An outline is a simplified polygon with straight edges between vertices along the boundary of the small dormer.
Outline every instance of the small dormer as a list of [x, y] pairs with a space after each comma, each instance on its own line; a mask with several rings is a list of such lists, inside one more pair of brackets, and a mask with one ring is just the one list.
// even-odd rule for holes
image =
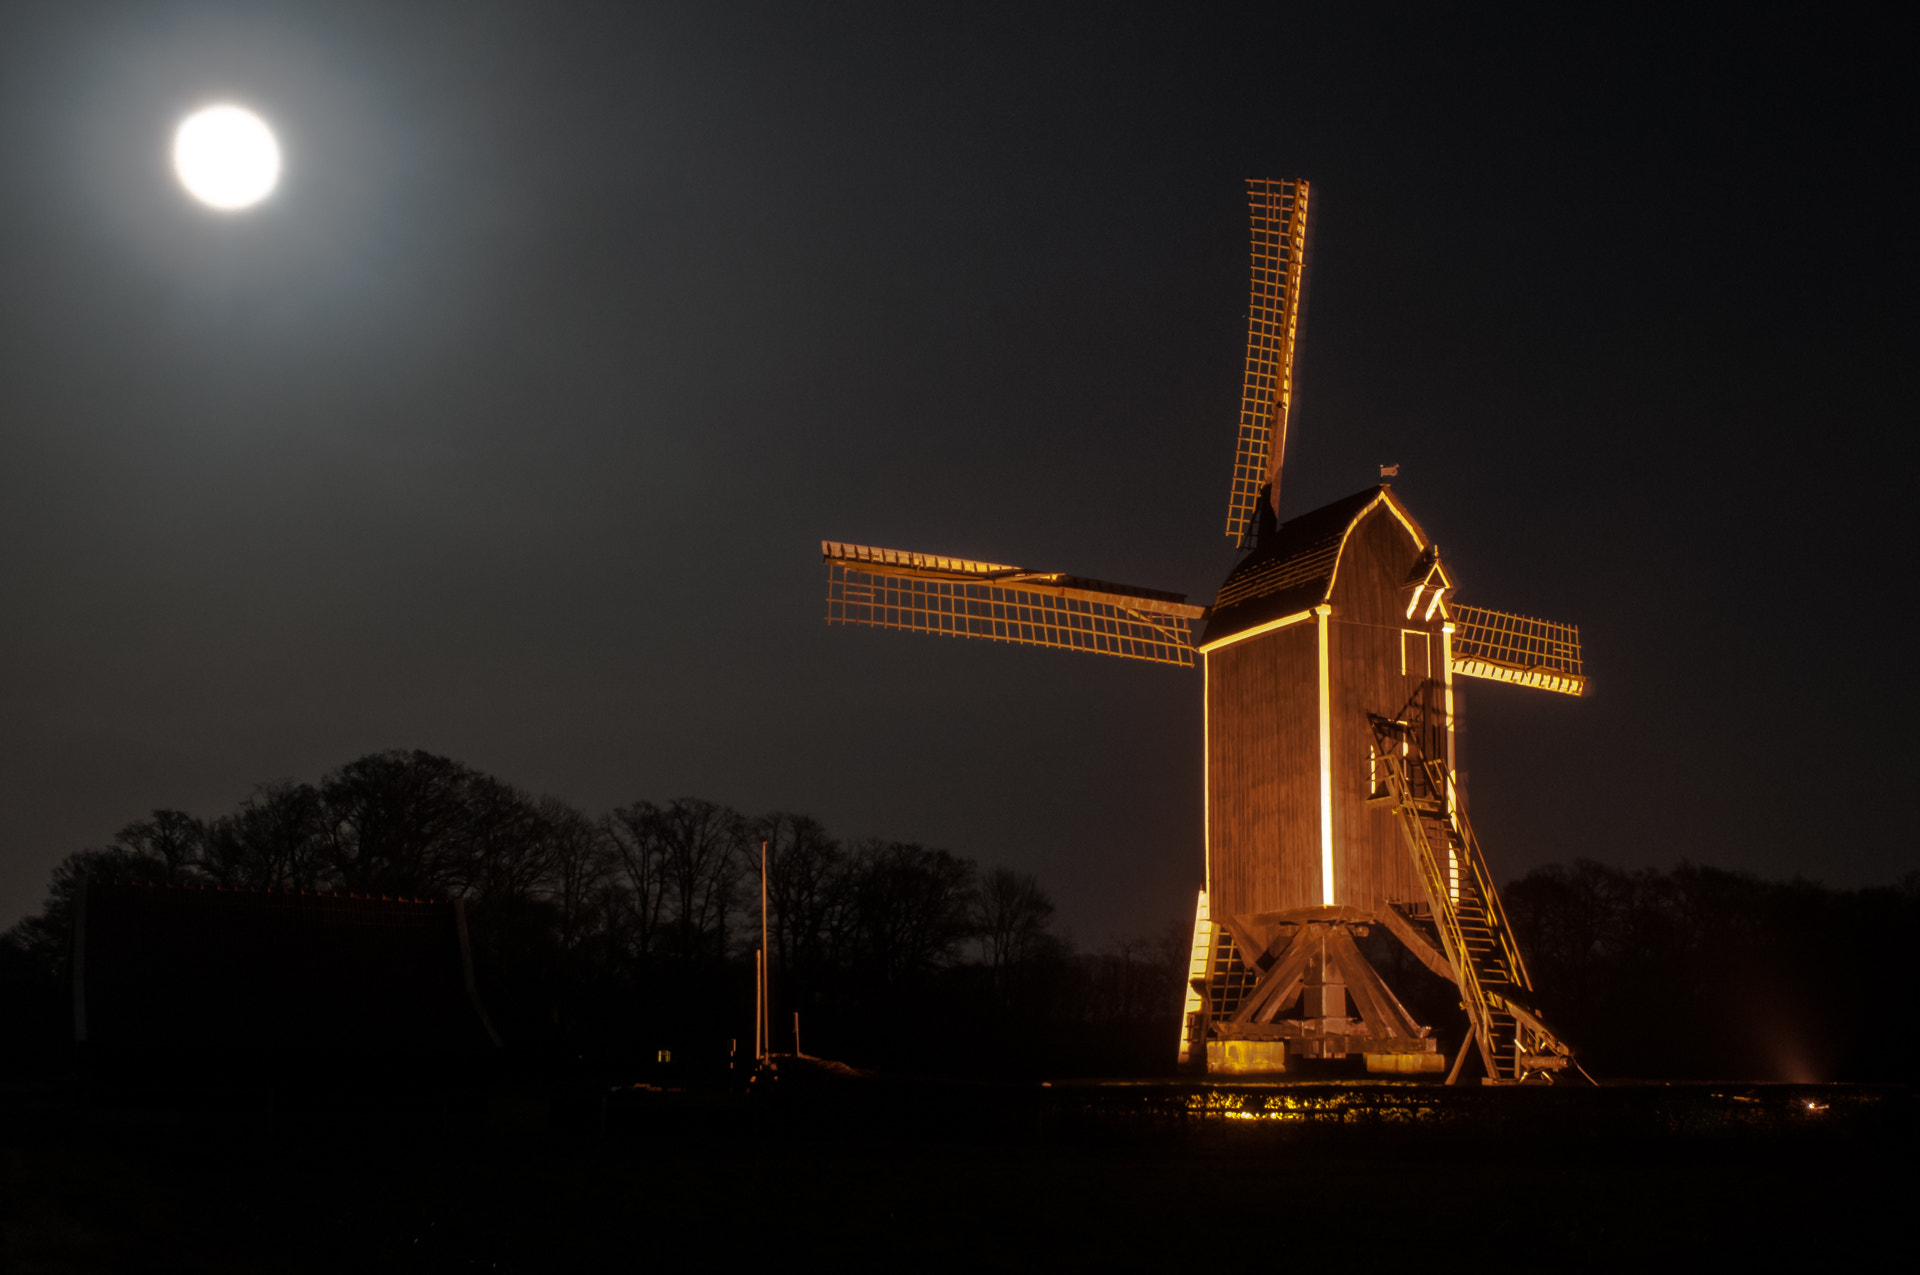
[[1430, 544], [1415, 563], [1401, 587], [1401, 592], [1405, 602], [1404, 615], [1410, 621], [1426, 622], [1442, 612], [1442, 607], [1451, 597], [1455, 585], [1440, 559], [1437, 544]]

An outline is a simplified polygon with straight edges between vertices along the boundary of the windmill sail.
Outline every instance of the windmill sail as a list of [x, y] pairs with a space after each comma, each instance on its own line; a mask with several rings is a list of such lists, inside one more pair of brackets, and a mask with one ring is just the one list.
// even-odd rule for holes
[[1507, 682], [1579, 696], [1586, 690], [1578, 626], [1454, 604], [1447, 611], [1455, 626], [1451, 641], [1453, 674]]
[[1305, 180], [1249, 179], [1248, 186], [1251, 223], [1251, 271], [1247, 345], [1234, 472], [1225, 534], [1243, 547], [1264, 486], [1276, 511], [1293, 391], [1293, 361], [1299, 329], [1307, 246], [1309, 183]]
[[1193, 623], [1205, 616], [1207, 608], [1187, 603], [1182, 595], [996, 563], [822, 541], [823, 559], [828, 567], [827, 621], [1088, 652], [1186, 667], [1194, 665]]

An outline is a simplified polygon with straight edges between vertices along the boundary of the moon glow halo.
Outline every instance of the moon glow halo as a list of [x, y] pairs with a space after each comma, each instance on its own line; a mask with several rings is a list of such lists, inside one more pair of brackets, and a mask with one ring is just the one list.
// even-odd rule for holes
[[256, 114], [234, 105], [214, 105], [195, 112], [180, 124], [174, 135], [173, 160], [176, 174], [187, 191], [203, 204], [220, 211], [237, 211], [254, 206], [269, 195], [277, 184], [281, 168], [280, 148], [270, 129]]

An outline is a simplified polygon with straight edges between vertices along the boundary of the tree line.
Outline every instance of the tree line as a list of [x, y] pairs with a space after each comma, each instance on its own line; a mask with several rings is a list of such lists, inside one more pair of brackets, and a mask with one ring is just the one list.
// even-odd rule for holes
[[1556, 1029], [1578, 1044], [1590, 1070], [1617, 1077], [1909, 1082], [1920, 1076], [1920, 1036], [1910, 1009], [1911, 946], [1920, 935], [1920, 871], [1910, 872], [1893, 885], [1841, 891], [1802, 879], [1774, 881], [1693, 863], [1670, 870], [1628, 870], [1583, 860], [1534, 870], [1502, 892], [1539, 996]]
[[[266, 783], [229, 813], [209, 820], [166, 809], [126, 826], [108, 845], [72, 852], [55, 869], [45, 907], [0, 938], [0, 1012], [49, 1041], [69, 1039], [62, 988], [73, 888], [80, 875], [465, 900], [477, 977], [493, 1022], [519, 1057], [615, 1070], [666, 1049], [719, 1064], [730, 1041], [752, 1041], [753, 950], [760, 944], [763, 840], [776, 1048], [790, 1049], [796, 1012], [805, 1051], [898, 1070], [987, 1074], [1165, 1074], [1171, 1070], [1189, 959], [1189, 918], [1171, 914], [1160, 932], [1081, 952], [1055, 930], [1055, 906], [1034, 876], [910, 842], [833, 837], [816, 819], [784, 811], [752, 817], [707, 800], [636, 801], [595, 818], [433, 753], [393, 751], [358, 758], [314, 783]], [[1631, 871], [1586, 861], [1534, 870], [1502, 891], [1545, 1015], [1599, 1076], [1904, 1080], [1920, 1069], [1904, 984], [1908, 943], [1920, 932], [1920, 872], [1890, 887], [1838, 891], [1808, 881], [1773, 882], [1699, 865]], [[1456, 988], [1427, 972], [1378, 928], [1362, 945], [1412, 1011], [1453, 1050], [1463, 1027]]]
[[1149, 1070], [1178, 1032], [1188, 935], [1177, 917], [1161, 935], [1121, 941], [1102, 953], [1078, 952], [1054, 930], [1055, 907], [1034, 876], [910, 842], [835, 838], [813, 817], [783, 812], [752, 817], [708, 800], [635, 801], [595, 819], [552, 797], [538, 798], [456, 761], [422, 751], [390, 751], [358, 758], [313, 783], [265, 783], [230, 813], [208, 820], [166, 809], [124, 827], [108, 845], [72, 852], [57, 865], [43, 912], [16, 925], [0, 948], [11, 982], [55, 982], [64, 963], [74, 887], [80, 876], [464, 900], [482, 997], [508, 1045], [526, 1054], [613, 1063], [669, 1046], [704, 1059], [752, 1033], [753, 951], [760, 942], [763, 843], [776, 1046], [790, 1049], [796, 1012], [805, 1050], [863, 1063], [926, 1070], [1028, 1071], [1075, 1063], [1097, 1070]]

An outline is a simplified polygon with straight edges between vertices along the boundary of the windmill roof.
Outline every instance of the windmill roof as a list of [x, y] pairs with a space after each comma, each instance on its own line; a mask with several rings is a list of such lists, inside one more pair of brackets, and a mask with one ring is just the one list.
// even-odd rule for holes
[[1424, 545], [1425, 539], [1384, 483], [1285, 521], [1229, 574], [1218, 594], [1200, 641], [1203, 646], [1242, 631], [1326, 603], [1331, 595], [1340, 556], [1352, 528], [1378, 503], [1387, 502]]

